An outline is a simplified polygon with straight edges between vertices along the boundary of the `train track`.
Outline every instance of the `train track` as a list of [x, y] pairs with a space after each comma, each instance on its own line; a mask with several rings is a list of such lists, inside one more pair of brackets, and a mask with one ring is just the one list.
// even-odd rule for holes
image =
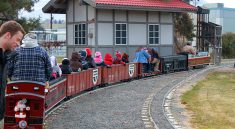
[[[210, 67], [201, 71], [197, 73], [192, 75], [186, 79], [182, 81], [176, 85], [171, 88], [165, 95], [163, 99], [163, 103], [162, 110], [164, 112], [164, 116], [166, 117], [168, 121], [172, 126], [175, 129], [181, 129], [183, 126], [179, 123], [182, 123], [178, 121], [174, 118], [174, 114], [173, 116], [171, 109], [172, 110], [171, 108], [173, 104], [172, 105], [172, 100], [174, 96], [175, 92], [177, 92], [177, 89], [180, 89], [182, 85], [184, 85], [186, 83], [190, 82], [194, 80], [194, 82], [200, 80], [198, 77], [201, 77], [204, 73], [212, 71], [215, 69], [228, 67], [232, 67], [232, 66], [229, 61], [229, 64], [226, 63], [221, 66], [216, 66]], [[197, 78], [196, 80], [194, 79]]]
[[[131, 82], [121, 83], [116, 85], [112, 85], [107, 87], [99, 88], [95, 90], [84, 93], [73, 98], [65, 102], [64, 102], [55, 108], [51, 111], [47, 113], [46, 117], [45, 128], [53, 128], [57, 125], [49, 126], [56, 121], [61, 121], [61, 119], [56, 120], [61, 114], [63, 112], [67, 112], [67, 110], [70, 110], [75, 107], [72, 107], [75, 105], [83, 99], [92, 97], [93, 94], [103, 93], [105, 91], [109, 91], [115, 89], [117, 89], [125, 85], [126, 86], [127, 84], [127, 87], [123, 89], [129, 90], [128, 89], [128, 87], [133, 87], [132, 83], [139, 82], [136, 84], [151, 81], [155, 82], [159, 81], [164, 80], [162, 85], [158, 87], [153, 85], [149, 87], [153, 88], [149, 91], [146, 91], [146, 95], [142, 96], [143, 98], [139, 104], [140, 105], [138, 109], [140, 111], [138, 115], [143, 124], [144, 122], [144, 128], [152, 128], [159, 129], [157, 128], [163, 129], [161, 128], [167, 129], [181, 127], [177, 125], [177, 122], [175, 122], [170, 118], [172, 118], [166, 110], [167, 104], [166, 102], [169, 102], [170, 95], [171, 91], [174, 91], [174, 88], [179, 87], [184, 82], [185, 78], [192, 78], [196, 76], [197, 74], [201, 73], [201, 74], [205, 71], [213, 67], [210, 66], [210, 67], [203, 69], [199, 69], [174, 73], [163, 75], [155, 76], [138, 80]], [[142, 128], [142, 126], [138, 125], [134, 128]], [[86, 107], [84, 103], [84, 105], [80, 103], [81, 107]], [[92, 100], [92, 103], [96, 103], [98, 105], [99, 102], [93, 102]], [[85, 126], [82, 122], [80, 126]], [[110, 116], [111, 115], [107, 115], [107, 120]], [[95, 125], [91, 127], [95, 127], [98, 125], [94, 124]], [[167, 80], [171, 80], [168, 83]], [[89, 116], [91, 114], [85, 114]], [[224, 67], [228, 67], [226, 66], [221, 66]], [[139, 120], [137, 120], [137, 124], [138, 122]], [[120, 127], [120, 128], [124, 128], [124, 127]], [[137, 90], [137, 87], [136, 89], [133, 90]], [[126, 127], [127, 129], [129, 126]], [[98, 109], [101, 110], [103, 109]], [[97, 117], [99, 116], [94, 116]], [[63, 119], [62, 122], [63, 124]]]

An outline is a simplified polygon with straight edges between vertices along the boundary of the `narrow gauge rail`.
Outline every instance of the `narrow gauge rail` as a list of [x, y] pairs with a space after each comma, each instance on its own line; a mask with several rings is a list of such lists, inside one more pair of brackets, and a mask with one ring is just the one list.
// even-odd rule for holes
[[110, 67], [100, 67], [83, 71], [77, 73], [67, 74], [61, 77], [50, 82], [49, 92], [45, 94], [45, 88], [43, 84], [38, 82], [28, 81], [17, 81], [8, 83], [6, 90], [6, 112], [4, 120], [4, 129], [42, 129], [46, 113], [50, 111], [54, 107], [67, 98], [69, 98], [81, 93], [82, 92], [92, 88], [120, 82], [125, 81], [129, 81], [133, 79], [137, 79], [150, 76], [170, 73], [188, 70], [190, 68], [200, 66], [208, 65], [210, 61], [210, 56], [189, 57], [188, 55], [176, 55], [174, 56], [169, 56], [161, 57], [160, 62], [159, 70], [154, 72], [144, 73], [142, 64], [138, 63], [131, 63], [123, 65], [114, 65]]

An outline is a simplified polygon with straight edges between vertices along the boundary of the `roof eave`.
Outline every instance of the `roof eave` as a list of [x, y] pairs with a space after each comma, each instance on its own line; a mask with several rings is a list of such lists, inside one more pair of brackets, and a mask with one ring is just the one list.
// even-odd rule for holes
[[58, 0], [52, 0], [48, 2], [42, 9], [43, 12], [46, 13], [53, 13], [62, 14], [66, 14], [66, 4], [64, 3], [59, 3]]
[[83, 2], [84, 2], [95, 8], [96, 8], [96, 2], [93, 0], [83, 0]]
[[188, 12], [197, 13], [197, 9], [196, 7], [193, 11], [193, 9], [181, 8], [166, 8], [158, 7], [160, 8], [154, 7], [148, 7], [132, 6], [123, 6], [117, 5], [119, 6], [115, 5], [97, 4], [96, 7], [98, 9], [115, 9], [128, 10], [132, 10], [147, 11], [156, 11], [171, 12]]

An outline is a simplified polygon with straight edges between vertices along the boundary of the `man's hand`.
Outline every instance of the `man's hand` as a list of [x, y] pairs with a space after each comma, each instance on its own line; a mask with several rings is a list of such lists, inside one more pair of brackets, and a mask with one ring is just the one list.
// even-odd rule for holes
[[49, 90], [49, 82], [47, 80], [45, 83], [45, 93], [47, 94]]

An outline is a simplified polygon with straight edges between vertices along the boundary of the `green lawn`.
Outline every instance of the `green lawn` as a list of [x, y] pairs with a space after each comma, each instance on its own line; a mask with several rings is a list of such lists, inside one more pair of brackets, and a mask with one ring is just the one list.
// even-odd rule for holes
[[206, 77], [206, 79], [201, 81], [196, 84], [192, 90], [187, 92], [183, 95], [181, 99], [183, 104], [186, 104], [187, 109], [191, 112], [192, 112], [191, 120], [191, 124], [196, 128], [201, 129], [235, 129], [235, 73], [225, 72], [214, 72], [216, 73], [212, 73]]

